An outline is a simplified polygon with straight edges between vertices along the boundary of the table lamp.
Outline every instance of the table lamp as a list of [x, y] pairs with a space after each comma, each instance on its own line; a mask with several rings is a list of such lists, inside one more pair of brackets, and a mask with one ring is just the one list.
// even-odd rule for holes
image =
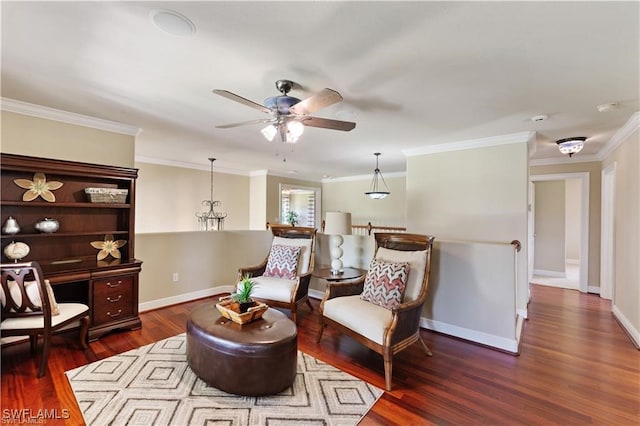
[[351, 213], [339, 212], [327, 212], [325, 215], [325, 223], [324, 234], [329, 235], [330, 239], [331, 273], [337, 275], [344, 272], [343, 265], [341, 258], [343, 254], [341, 246], [344, 242], [343, 235], [351, 235], [352, 231]]

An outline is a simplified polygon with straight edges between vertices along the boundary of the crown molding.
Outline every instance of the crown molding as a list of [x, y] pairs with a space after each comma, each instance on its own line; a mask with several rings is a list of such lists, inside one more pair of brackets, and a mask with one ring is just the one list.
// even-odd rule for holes
[[[187, 162], [162, 159], [151, 157], [135, 155], [135, 161], [137, 162], [158, 165], [199, 170], [210, 172], [210, 164], [205, 165]], [[215, 166], [214, 171], [216, 173], [234, 174], [235, 175], [250, 176], [249, 172], [236, 169]]]
[[138, 136], [143, 129], [130, 125], [111, 121], [88, 116], [43, 106], [37, 105], [4, 97], [0, 99], [0, 106], [3, 111], [11, 112], [76, 125], [122, 134], [133, 136]]
[[[352, 181], [362, 181], [364, 180], [371, 181], [372, 177], [373, 177], [373, 173], [366, 175], [359, 175], [340, 177], [323, 178], [321, 181], [323, 183], [343, 182]], [[406, 178], [406, 172], [391, 172], [393, 173], [383, 174], [383, 177], [390, 178], [395, 178], [399, 177]]]
[[535, 132], [522, 132], [518, 133], [483, 138], [447, 143], [432, 145], [411, 149], [403, 150], [403, 154], [407, 157], [464, 150], [471, 149], [482, 148], [519, 143], [530, 143], [531, 139], [535, 139]]
[[542, 166], [547, 165], [570, 164], [576, 163], [597, 162], [601, 162], [600, 158], [596, 155], [578, 155], [574, 154], [571, 158], [564, 154], [563, 157], [556, 158], [534, 159], [529, 159], [529, 166]]
[[602, 161], [614, 151], [618, 146], [632, 135], [636, 131], [640, 128], [640, 112], [635, 112], [627, 121], [612, 137], [609, 141], [597, 154], [598, 159]]

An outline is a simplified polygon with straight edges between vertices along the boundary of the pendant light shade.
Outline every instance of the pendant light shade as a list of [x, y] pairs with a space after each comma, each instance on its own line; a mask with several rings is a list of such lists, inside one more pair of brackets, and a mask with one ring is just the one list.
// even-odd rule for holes
[[[382, 199], [391, 194], [388, 189], [378, 165], [378, 160], [380, 153], [378, 152], [373, 154], [376, 156], [376, 166], [372, 180], [371, 184], [370, 191], [364, 193], [370, 198], [373, 199]], [[381, 181], [382, 187], [380, 184]]]
[[585, 140], [588, 139], [585, 137], [574, 137], [570, 138], [567, 138], [559, 140], [556, 142], [561, 153], [564, 154], [568, 154], [570, 158], [574, 154], [578, 153], [583, 149]]

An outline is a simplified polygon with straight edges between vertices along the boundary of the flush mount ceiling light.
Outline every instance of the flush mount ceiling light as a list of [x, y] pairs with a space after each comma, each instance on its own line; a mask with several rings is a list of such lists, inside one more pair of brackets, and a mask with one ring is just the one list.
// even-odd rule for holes
[[[382, 199], [389, 195], [390, 195], [386, 183], [378, 166], [378, 158], [381, 153], [378, 152], [373, 154], [376, 156], [376, 166], [371, 184], [370, 191], [364, 193], [370, 198], [373, 199]], [[381, 190], [379, 186], [379, 181], [381, 180], [385, 190]]]
[[588, 138], [584, 137], [570, 137], [572, 138], [567, 138], [556, 141], [559, 149], [562, 154], [568, 154], [570, 158], [574, 154], [578, 153], [583, 149], [585, 140]]
[[174, 11], [163, 9], [155, 9], [150, 12], [150, 17], [153, 24], [159, 29], [169, 34], [177, 36], [192, 36], [196, 31], [195, 24], [182, 14]]

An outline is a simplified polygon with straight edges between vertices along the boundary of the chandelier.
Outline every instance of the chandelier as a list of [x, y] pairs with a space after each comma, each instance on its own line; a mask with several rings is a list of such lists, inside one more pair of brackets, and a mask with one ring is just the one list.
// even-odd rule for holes
[[227, 212], [219, 212], [215, 211], [215, 207], [219, 207], [222, 202], [214, 200], [214, 181], [213, 164], [216, 159], [214, 158], [209, 158], [210, 164], [210, 199], [202, 201], [202, 206], [208, 206], [208, 211], [204, 211], [200, 214], [196, 213], [196, 216], [201, 229], [206, 231], [213, 230], [222, 230], [224, 227], [224, 220], [227, 216]]
[[[376, 166], [371, 184], [370, 191], [364, 193], [370, 198], [373, 199], [382, 199], [389, 195], [390, 195], [386, 183], [378, 166], [378, 158], [381, 153], [378, 152], [373, 154], [376, 156]], [[379, 185], [379, 180], [381, 180], [385, 190], [381, 190], [381, 187]]]

